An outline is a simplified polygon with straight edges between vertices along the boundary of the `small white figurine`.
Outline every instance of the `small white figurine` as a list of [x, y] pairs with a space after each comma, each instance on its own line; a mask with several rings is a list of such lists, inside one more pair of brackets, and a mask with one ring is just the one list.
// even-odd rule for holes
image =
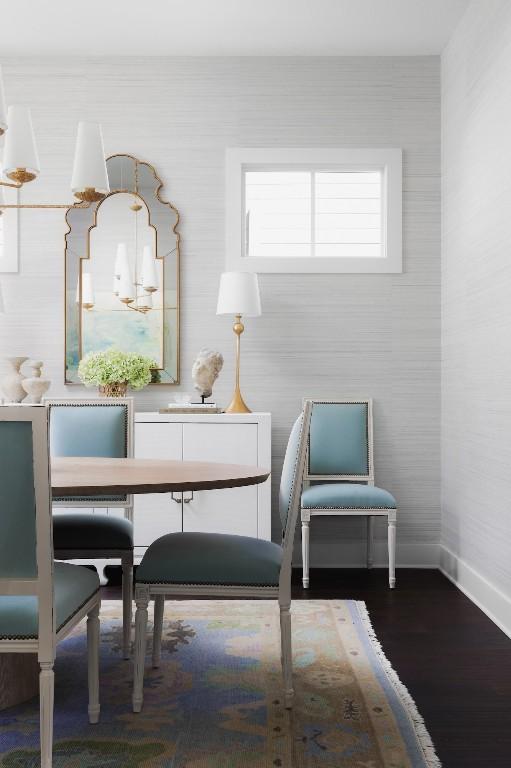
[[192, 379], [194, 383], [194, 387], [201, 397], [203, 403], [206, 398], [211, 396], [214, 384], [222, 368], [224, 361], [222, 354], [207, 348], [202, 348], [199, 353], [192, 367]]

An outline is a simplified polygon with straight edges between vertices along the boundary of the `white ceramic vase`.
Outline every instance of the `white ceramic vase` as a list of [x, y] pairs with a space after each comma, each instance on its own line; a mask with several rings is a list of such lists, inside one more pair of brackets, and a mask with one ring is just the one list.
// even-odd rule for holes
[[6, 360], [10, 367], [8, 371], [2, 378], [0, 384], [7, 402], [18, 403], [22, 401], [26, 396], [26, 392], [22, 386], [22, 382], [25, 377], [20, 371], [21, 365], [29, 358], [20, 356], [18, 357], [8, 357]]
[[41, 378], [41, 370], [43, 365], [43, 361], [31, 361], [30, 366], [32, 369], [32, 376], [26, 378], [21, 382], [23, 390], [28, 394], [24, 403], [37, 404], [41, 403], [42, 397], [50, 387], [51, 381], [43, 378]]

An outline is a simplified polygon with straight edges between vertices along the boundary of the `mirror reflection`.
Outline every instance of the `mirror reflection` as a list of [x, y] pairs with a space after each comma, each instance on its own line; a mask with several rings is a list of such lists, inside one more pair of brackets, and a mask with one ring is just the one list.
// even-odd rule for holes
[[69, 232], [66, 236], [66, 382], [78, 382], [77, 369], [80, 359], [89, 352], [113, 348], [142, 354], [154, 360], [153, 383], [179, 383], [179, 236], [176, 231], [179, 217], [176, 209], [160, 198], [161, 183], [152, 167], [126, 155], [117, 155], [107, 160], [111, 192], [101, 201], [86, 208], [73, 208], [68, 211]]

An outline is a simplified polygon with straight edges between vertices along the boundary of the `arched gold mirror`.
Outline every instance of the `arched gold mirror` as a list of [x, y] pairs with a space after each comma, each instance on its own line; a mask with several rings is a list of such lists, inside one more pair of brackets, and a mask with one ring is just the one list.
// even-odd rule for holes
[[179, 237], [177, 230], [179, 215], [175, 207], [161, 198], [160, 192], [163, 185], [152, 166], [129, 155], [115, 155], [106, 159], [111, 192], [102, 200], [87, 207], [71, 207], [65, 216], [69, 227], [65, 240], [65, 280], [66, 328], [65, 383], [78, 383], [78, 365], [82, 357], [89, 352], [114, 348], [127, 352], [136, 352], [154, 359], [153, 383], [174, 384], [179, 382]]

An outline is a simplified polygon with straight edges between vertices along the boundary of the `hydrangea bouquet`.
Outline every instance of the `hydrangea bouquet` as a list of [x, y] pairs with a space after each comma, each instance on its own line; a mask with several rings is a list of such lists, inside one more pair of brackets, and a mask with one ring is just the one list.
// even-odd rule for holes
[[105, 351], [88, 353], [80, 362], [78, 372], [79, 377], [86, 386], [98, 386], [101, 394], [107, 396], [125, 396], [128, 387], [134, 390], [142, 389], [151, 382], [152, 371], [156, 366], [155, 362], [149, 358], [138, 354], [130, 353], [125, 353], [115, 349]]

